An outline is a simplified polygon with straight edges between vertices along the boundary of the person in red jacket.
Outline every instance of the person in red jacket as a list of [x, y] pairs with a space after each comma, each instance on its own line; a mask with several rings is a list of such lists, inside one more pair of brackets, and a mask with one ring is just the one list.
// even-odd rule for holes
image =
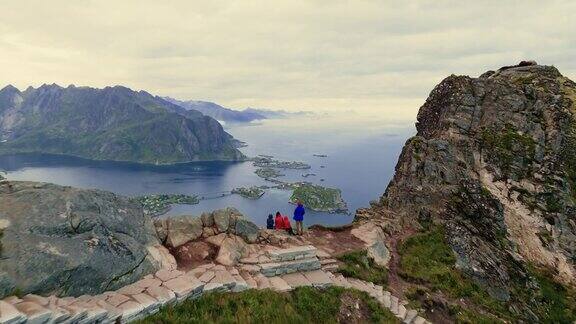
[[278, 230], [284, 229], [284, 222], [281, 214], [279, 213], [281, 212], [277, 212], [276, 214], [275, 221], [275, 229]]
[[289, 218], [287, 216], [283, 216], [283, 224], [284, 228], [290, 235], [294, 235], [294, 231], [293, 231]]

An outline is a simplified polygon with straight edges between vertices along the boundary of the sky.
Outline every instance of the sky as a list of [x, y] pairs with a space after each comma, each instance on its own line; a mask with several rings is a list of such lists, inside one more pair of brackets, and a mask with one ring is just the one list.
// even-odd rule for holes
[[276, 0], [212, 0], [206, 1], [90, 0], [12, 1], [0, 0], [0, 87], [11, 83], [21, 89], [46, 83], [100, 87], [119, 85], [175, 98], [213, 101], [232, 108], [256, 107], [277, 109], [335, 111], [356, 114], [364, 112], [414, 120], [417, 110], [435, 85], [450, 74], [478, 75], [485, 71], [528, 59], [557, 67], [566, 76], [576, 80], [576, 1], [463, 1]]

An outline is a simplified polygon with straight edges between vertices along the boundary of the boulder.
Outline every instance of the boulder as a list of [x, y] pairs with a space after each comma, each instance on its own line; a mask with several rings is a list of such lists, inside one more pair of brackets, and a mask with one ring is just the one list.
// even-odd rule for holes
[[259, 229], [257, 225], [250, 221], [246, 219], [242, 218], [237, 218], [235, 222], [235, 234], [241, 237], [249, 243], [254, 243], [257, 241], [259, 233]]
[[204, 227], [213, 227], [214, 225], [214, 215], [211, 213], [205, 212], [201, 214], [201, 216], [202, 222]]
[[27, 182], [5, 181], [0, 184], [0, 221], [3, 225], [0, 256], [0, 295], [8, 295], [14, 287], [25, 293], [68, 295], [96, 294], [109, 290], [117, 289], [159, 269], [163, 261], [159, 253], [150, 253], [149, 248], [160, 245], [151, 219], [144, 214], [140, 205], [127, 198], [103, 191], [78, 189], [50, 184]]
[[226, 266], [232, 266], [237, 264], [239, 260], [243, 257], [247, 249], [247, 245], [242, 238], [234, 235], [230, 235], [223, 240], [221, 244], [216, 258], [216, 262]]
[[215, 235], [216, 234], [214, 228], [210, 227], [204, 227], [203, 229], [202, 236], [203, 238], [207, 238]]
[[168, 218], [165, 220], [167, 231], [166, 245], [169, 247], [177, 247], [183, 244], [196, 239], [202, 235], [203, 229], [203, 224], [201, 218], [189, 215], [183, 215]]
[[220, 234], [206, 238], [205, 241], [216, 246], [221, 246], [223, 241], [227, 236], [227, 234], [225, 233], [220, 233]]
[[213, 216], [215, 225], [218, 232], [220, 233], [227, 232], [229, 227], [230, 218], [230, 214], [228, 213], [226, 209], [221, 209], [213, 212]]
[[243, 218], [243, 216], [237, 209], [232, 207], [227, 207], [229, 208], [221, 209], [217, 210], [212, 213], [214, 219], [214, 223], [219, 233], [227, 232], [234, 233], [235, 231], [236, 220], [239, 218]]

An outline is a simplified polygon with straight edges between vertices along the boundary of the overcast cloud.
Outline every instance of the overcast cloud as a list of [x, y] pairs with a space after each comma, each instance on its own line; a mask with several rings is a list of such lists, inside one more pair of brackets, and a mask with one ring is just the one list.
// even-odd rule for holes
[[572, 79], [576, 79], [576, 1], [345, 1], [253, 0], [165, 1], [86, 1], [6, 1], [0, 0], [0, 83], [14, 85], [22, 89], [47, 83], [85, 85], [99, 87], [118, 84], [176, 98], [207, 100], [238, 108], [249, 106], [283, 109], [364, 110], [413, 116], [434, 85], [451, 73], [477, 76], [486, 70], [528, 59], [555, 66]]

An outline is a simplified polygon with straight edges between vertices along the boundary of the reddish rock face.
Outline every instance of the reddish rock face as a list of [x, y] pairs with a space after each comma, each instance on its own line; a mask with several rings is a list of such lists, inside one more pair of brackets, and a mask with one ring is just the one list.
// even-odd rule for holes
[[206, 242], [189, 242], [171, 250], [171, 252], [175, 257], [177, 261], [179, 268], [187, 269], [195, 267], [199, 265], [207, 263], [213, 261], [219, 249], [215, 246]]

